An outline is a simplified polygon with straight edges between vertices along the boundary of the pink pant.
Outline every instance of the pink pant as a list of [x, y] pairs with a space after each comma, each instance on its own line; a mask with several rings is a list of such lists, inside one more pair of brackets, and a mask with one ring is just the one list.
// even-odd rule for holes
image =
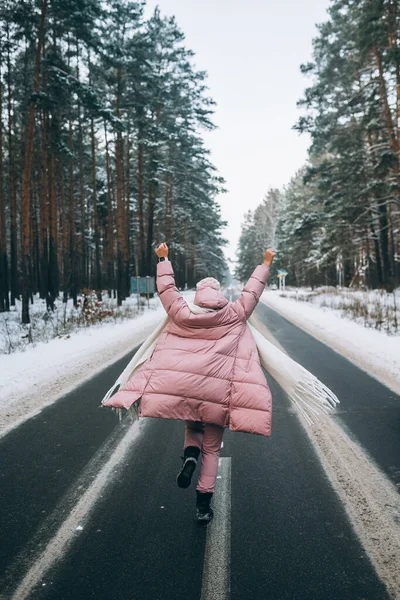
[[214, 492], [218, 468], [219, 456], [224, 431], [224, 427], [218, 425], [198, 422], [194, 421], [186, 421], [184, 448], [191, 446], [195, 446], [201, 450], [201, 455], [200, 472], [197, 487], [196, 489], [202, 492]]

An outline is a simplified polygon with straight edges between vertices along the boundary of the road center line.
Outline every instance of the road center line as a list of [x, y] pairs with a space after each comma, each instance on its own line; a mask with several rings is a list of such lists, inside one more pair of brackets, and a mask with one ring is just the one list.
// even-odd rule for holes
[[203, 570], [201, 600], [230, 600], [230, 566], [231, 544], [231, 457], [224, 457], [219, 459], [218, 481], [215, 489], [214, 498], [215, 516], [213, 522], [208, 525]]

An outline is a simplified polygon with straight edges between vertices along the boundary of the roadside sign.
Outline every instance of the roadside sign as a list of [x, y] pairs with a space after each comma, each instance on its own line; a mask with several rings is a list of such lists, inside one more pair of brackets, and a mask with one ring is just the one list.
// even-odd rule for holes
[[155, 277], [146, 276], [148, 277], [131, 277], [131, 293], [148, 294], [154, 294], [156, 290], [155, 287]]
[[277, 276], [279, 280], [279, 289], [280, 291], [284, 291], [285, 289], [285, 279], [288, 274], [287, 270], [281, 269], [277, 271]]

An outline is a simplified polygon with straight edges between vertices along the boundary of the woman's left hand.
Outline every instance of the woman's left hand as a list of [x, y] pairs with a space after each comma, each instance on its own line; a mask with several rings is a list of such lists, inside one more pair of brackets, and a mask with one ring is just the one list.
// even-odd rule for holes
[[166, 243], [165, 242], [161, 244], [160, 244], [156, 251], [155, 251], [158, 257], [161, 258], [163, 257], [166, 258], [168, 257], [168, 247]]
[[266, 250], [264, 254], [264, 265], [269, 266], [271, 266], [272, 263], [276, 254], [275, 251], [270, 248]]

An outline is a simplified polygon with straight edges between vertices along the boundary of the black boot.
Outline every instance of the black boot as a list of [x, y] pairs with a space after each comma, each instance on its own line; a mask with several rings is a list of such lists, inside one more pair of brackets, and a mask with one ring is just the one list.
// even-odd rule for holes
[[184, 451], [184, 456], [182, 457], [183, 463], [177, 477], [177, 482], [178, 486], [182, 488], [186, 488], [190, 486], [193, 474], [196, 467], [198, 458], [200, 453], [200, 449], [196, 447], [192, 446], [188, 446]]
[[213, 494], [212, 492], [201, 492], [196, 489], [196, 497], [197, 495], [196, 504], [196, 521], [201, 524], [208, 524], [213, 518], [214, 514], [210, 504]]

